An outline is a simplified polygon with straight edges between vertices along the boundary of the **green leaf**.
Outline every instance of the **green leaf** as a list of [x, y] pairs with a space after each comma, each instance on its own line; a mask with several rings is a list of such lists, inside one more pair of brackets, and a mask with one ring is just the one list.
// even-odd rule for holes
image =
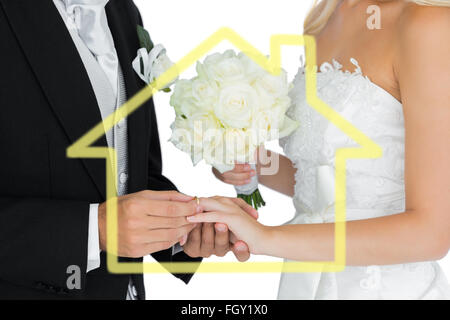
[[141, 48], [146, 48], [149, 53], [154, 47], [154, 45], [147, 30], [142, 27], [143, 26], [138, 25], [137, 28], [137, 33], [139, 40]]
[[170, 93], [171, 91], [171, 89], [169, 88], [165, 88], [161, 90], [166, 93]]

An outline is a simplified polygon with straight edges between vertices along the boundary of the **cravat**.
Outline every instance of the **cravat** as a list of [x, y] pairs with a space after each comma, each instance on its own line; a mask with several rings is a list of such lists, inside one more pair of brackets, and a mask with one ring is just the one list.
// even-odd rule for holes
[[112, 87], [115, 97], [117, 97], [118, 83], [118, 70], [119, 62], [113, 39], [108, 25], [105, 7], [109, 0], [62, 0], [65, 4], [67, 13], [77, 30], [80, 37], [95, 57], [109, 81]]

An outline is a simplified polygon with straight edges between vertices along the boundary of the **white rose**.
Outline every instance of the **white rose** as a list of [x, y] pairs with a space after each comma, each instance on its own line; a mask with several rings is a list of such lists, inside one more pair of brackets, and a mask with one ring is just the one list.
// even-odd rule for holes
[[226, 153], [224, 141], [224, 134], [225, 130], [222, 128], [209, 128], [204, 132], [203, 141], [203, 157], [207, 163], [211, 165], [222, 164], [226, 164]]
[[225, 164], [234, 164], [235, 162], [246, 163], [252, 161], [253, 154], [256, 149], [252, 135], [251, 131], [236, 129], [227, 129], [224, 134], [225, 143], [226, 147], [226, 155]]
[[282, 70], [280, 76], [275, 76], [267, 72], [256, 80], [254, 86], [258, 88], [263, 92], [272, 96], [276, 98], [280, 97], [284, 97], [288, 96], [289, 88], [286, 72]]
[[241, 129], [250, 127], [254, 112], [258, 109], [261, 104], [259, 96], [253, 87], [245, 83], [235, 83], [237, 84], [230, 85], [222, 89], [218, 100], [214, 107], [214, 111], [216, 116], [225, 126], [233, 128]]
[[190, 116], [192, 117], [185, 119], [187, 120], [187, 124], [191, 130], [194, 130], [201, 131], [201, 133], [204, 137], [205, 132], [210, 129], [221, 129], [223, 128], [220, 121], [211, 113], [207, 113], [203, 114], [201, 113], [197, 113]]
[[192, 82], [188, 80], [180, 80], [176, 83], [173, 94], [171, 96], [170, 100], [170, 104], [175, 110], [177, 116], [188, 116], [184, 113], [189, 113], [194, 107], [191, 102], [193, 98], [192, 93]]
[[196, 115], [199, 114], [205, 114], [207, 111], [200, 105], [198, 105], [194, 99], [184, 99], [179, 106], [176, 111], [182, 118], [186, 119], [190, 119]]
[[171, 124], [172, 134], [170, 140], [176, 147], [184, 152], [188, 153], [192, 153], [193, 140], [193, 136], [192, 131], [187, 120], [181, 118], [177, 118], [174, 123]]
[[214, 129], [209, 129], [205, 131], [203, 142], [203, 156], [206, 162], [217, 168], [225, 166], [229, 166], [233, 167], [236, 161], [239, 162], [246, 163], [254, 160], [253, 157], [257, 147], [254, 142], [251, 131], [236, 129], [229, 129], [218, 128]]
[[258, 146], [267, 141], [273, 140], [276, 136], [279, 130], [280, 117], [284, 117], [284, 115], [280, 115], [276, 110], [264, 110], [255, 115], [253, 122], [251, 131], [252, 131], [253, 140], [257, 146]]
[[245, 65], [236, 55], [233, 50], [229, 50], [222, 54], [214, 54], [206, 58], [202, 66], [198, 67], [197, 70], [202, 77], [207, 77], [209, 81], [215, 81], [219, 86], [224, 84], [231, 83], [244, 80], [246, 76], [246, 69]]
[[209, 76], [209, 69], [216, 65], [222, 61], [228, 58], [235, 57], [234, 51], [233, 50], [229, 50], [222, 54], [220, 53], [215, 53], [207, 56], [204, 61], [203, 63], [199, 62], [197, 62], [196, 66], [196, 70], [198, 74], [198, 77], [206, 80], [210, 81]]
[[175, 84], [174, 90], [170, 99], [170, 102], [172, 106], [179, 105], [183, 99], [190, 98], [192, 98], [192, 82], [189, 80], [182, 79], [182, 80], [177, 81], [176, 86]]
[[201, 78], [197, 78], [192, 81], [192, 96], [195, 100], [198, 105], [203, 107], [206, 111], [213, 111], [213, 106], [216, 101], [218, 97], [218, 88], [216, 84]]
[[239, 53], [238, 57], [244, 66], [245, 67], [246, 77], [248, 79], [249, 83], [252, 83], [262, 76], [267, 73], [263, 68], [247, 55], [245, 53], [241, 52], [242, 53]]
[[261, 103], [259, 107], [262, 110], [269, 110], [275, 107], [276, 101], [276, 97], [268, 91], [261, 87], [261, 86], [254, 84], [253, 87], [257, 93], [260, 98]]
[[235, 54], [234, 50], [228, 50], [223, 53], [216, 53], [208, 55], [205, 59], [203, 64], [207, 67], [210, 66], [217, 64], [224, 60], [237, 57], [236, 52]]
[[193, 122], [186, 119], [181, 118], [177, 118], [171, 127], [172, 129], [172, 134], [170, 140], [178, 149], [189, 154], [194, 165], [201, 161], [203, 157], [203, 135], [202, 122]]
[[196, 114], [205, 114], [213, 112], [213, 106], [218, 96], [217, 87], [202, 79], [197, 78], [193, 80], [179, 80], [176, 84], [174, 91], [170, 99], [170, 105], [173, 106], [177, 115], [188, 118]]

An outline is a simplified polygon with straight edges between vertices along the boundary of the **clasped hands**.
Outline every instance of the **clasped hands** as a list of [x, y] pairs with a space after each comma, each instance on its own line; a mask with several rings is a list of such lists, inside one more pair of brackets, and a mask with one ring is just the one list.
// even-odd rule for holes
[[[225, 223], [204, 222], [206, 223], [191, 221], [193, 216], [215, 210], [224, 203], [247, 214], [250, 219], [256, 221], [259, 213], [241, 199], [220, 197], [204, 198], [199, 201], [195, 198], [173, 191], [162, 192], [150, 191], [143, 191], [117, 198], [118, 222], [118, 256], [138, 258], [152, 253], [171, 248], [178, 243], [182, 246], [185, 253], [192, 257], [209, 257], [213, 255], [222, 257], [231, 250], [239, 261], [247, 261], [251, 255], [248, 245], [244, 242], [239, 240], [229, 229]], [[98, 215], [99, 227], [100, 249], [106, 252], [106, 214], [107, 202], [99, 205], [99, 211]]]

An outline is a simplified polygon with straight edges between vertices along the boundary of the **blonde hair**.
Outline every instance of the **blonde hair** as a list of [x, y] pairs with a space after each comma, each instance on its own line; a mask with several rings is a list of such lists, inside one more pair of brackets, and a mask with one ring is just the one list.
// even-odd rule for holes
[[[305, 21], [304, 26], [304, 34], [314, 35], [320, 32], [324, 27], [334, 12], [336, 8], [341, 0], [314, 0], [314, 4]], [[415, 3], [419, 5], [432, 6], [437, 6], [450, 7], [450, 0], [406, 0], [406, 1]]]

